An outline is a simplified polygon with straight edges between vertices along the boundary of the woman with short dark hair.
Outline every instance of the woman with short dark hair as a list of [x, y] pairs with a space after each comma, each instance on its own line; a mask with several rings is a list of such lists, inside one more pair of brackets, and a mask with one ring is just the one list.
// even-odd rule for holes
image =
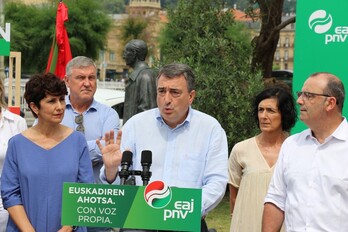
[[[7, 231], [34, 231], [38, 232], [59, 231], [72, 231], [72, 226], [61, 226], [62, 191], [64, 182], [70, 182], [93, 183], [94, 181], [91, 162], [86, 141], [83, 135], [61, 124], [65, 109], [65, 97], [67, 90], [65, 83], [53, 74], [39, 74], [33, 76], [26, 84], [24, 96], [28, 105], [34, 116], [38, 119], [37, 124], [10, 139], [2, 174], [1, 189], [4, 207], [8, 210], [10, 216], [7, 227]], [[86, 227], [78, 227], [76, 231], [86, 231]]]

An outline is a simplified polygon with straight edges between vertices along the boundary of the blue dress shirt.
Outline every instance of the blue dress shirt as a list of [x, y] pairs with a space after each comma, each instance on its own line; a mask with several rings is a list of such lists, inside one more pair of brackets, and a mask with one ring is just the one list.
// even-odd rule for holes
[[[189, 113], [184, 122], [175, 128], [170, 128], [163, 120], [157, 107], [138, 114], [129, 119], [122, 129], [121, 151], [128, 149], [133, 152], [133, 170], [142, 170], [141, 161], [141, 153], [144, 149], [152, 151], [152, 165], [150, 168], [152, 175], [150, 181], [159, 180], [164, 181], [168, 186], [172, 186], [186, 188], [202, 188], [202, 215], [205, 215], [217, 205], [225, 194], [225, 190], [228, 179], [228, 151], [227, 140], [225, 132], [216, 119], [208, 115], [193, 109], [189, 107]], [[104, 166], [101, 171], [101, 180], [106, 181]], [[136, 176], [136, 185], [142, 185], [141, 177]], [[114, 181], [119, 184], [119, 177]]]
[[[82, 113], [83, 117], [83, 123], [85, 130], [84, 134], [88, 145], [90, 158], [93, 164], [93, 170], [96, 183], [101, 183], [99, 177], [100, 173], [100, 169], [103, 165], [101, 153], [96, 143], [96, 139], [100, 139], [104, 137], [105, 133], [111, 130], [114, 130], [116, 135], [119, 128], [119, 116], [115, 110], [94, 100], [93, 100], [92, 104], [86, 111]], [[75, 117], [79, 115], [79, 114], [71, 105], [68, 95], [65, 99], [66, 103], [66, 108], [62, 124], [76, 130], [77, 124], [75, 121]]]

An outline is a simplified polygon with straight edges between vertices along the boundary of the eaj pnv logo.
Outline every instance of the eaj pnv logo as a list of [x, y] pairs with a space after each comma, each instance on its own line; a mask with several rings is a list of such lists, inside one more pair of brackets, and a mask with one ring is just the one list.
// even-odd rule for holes
[[[315, 32], [317, 34], [323, 34], [324, 38], [324, 42], [326, 46], [330, 43], [341, 43], [346, 42], [346, 41], [348, 34], [348, 26], [335, 26], [333, 27], [333, 23], [338, 24], [339, 24], [339, 22], [332, 20], [336, 17], [332, 17], [332, 15], [328, 13], [324, 10], [317, 10], [312, 13], [309, 18], [308, 21], [309, 28]], [[334, 31], [329, 29], [333, 29], [332, 28], [334, 29]]]
[[170, 187], [167, 186], [164, 182], [160, 181], [155, 181], [153, 182], [152, 182], [148, 185], [147, 186], [144, 191], [144, 197], [147, 204], [153, 208], [160, 209], [160, 208], [164, 208], [166, 206], [170, 203], [172, 197], [172, 193]]
[[318, 10], [314, 12], [313, 12], [309, 18], [308, 22], [310, 29], [319, 34], [321, 34], [327, 32], [331, 27], [333, 22], [331, 14], [326, 14], [328, 13], [324, 10]]

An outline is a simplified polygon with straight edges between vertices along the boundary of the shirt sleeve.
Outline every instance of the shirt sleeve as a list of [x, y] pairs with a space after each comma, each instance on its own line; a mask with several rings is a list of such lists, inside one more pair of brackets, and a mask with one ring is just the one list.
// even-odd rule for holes
[[2, 173], [1, 178], [1, 195], [3, 202], [4, 208], [6, 209], [12, 206], [18, 205], [22, 204], [22, 202], [18, 172], [19, 174], [18, 165], [16, 159], [16, 153], [15, 142], [12, 137], [9, 141], [4, 164]]
[[286, 184], [284, 179], [285, 165], [284, 166], [286, 156], [285, 155], [284, 148], [286, 145], [286, 141], [285, 141], [280, 151], [280, 152], [275, 168], [269, 187], [268, 192], [265, 198], [265, 203], [272, 203], [282, 210], [283, 211], [285, 211], [285, 204], [287, 196], [286, 190], [287, 190]]
[[228, 169], [229, 175], [229, 184], [233, 185], [234, 187], [239, 188], [243, 169], [241, 164], [240, 163], [239, 159], [240, 149], [240, 143], [237, 143], [233, 148], [230, 154], [229, 161]]
[[[111, 108], [106, 111], [102, 111], [105, 113], [100, 113], [100, 115], [103, 119], [104, 120], [104, 124], [102, 126], [101, 138], [103, 138], [106, 132], [111, 131], [109, 130], [114, 130], [115, 134], [116, 135], [117, 135], [119, 128], [119, 117], [116, 111]], [[100, 150], [96, 143], [96, 138], [91, 139], [93, 140], [88, 140], [87, 143], [90, 156], [90, 160], [93, 162], [101, 162], [102, 160], [102, 155]]]
[[[106, 178], [105, 171], [105, 167], [104, 164], [100, 170], [100, 174], [99, 177], [100, 179], [103, 184], [109, 184]], [[117, 176], [114, 181], [115, 182], [109, 183], [111, 184], [118, 185], [120, 185], [120, 180], [119, 176]]]
[[206, 215], [210, 211], [217, 206], [225, 194], [228, 177], [228, 151], [227, 140], [225, 132], [220, 126], [215, 126], [212, 132], [210, 144], [207, 156], [206, 167], [204, 175], [202, 180], [203, 184], [202, 191], [202, 215]]

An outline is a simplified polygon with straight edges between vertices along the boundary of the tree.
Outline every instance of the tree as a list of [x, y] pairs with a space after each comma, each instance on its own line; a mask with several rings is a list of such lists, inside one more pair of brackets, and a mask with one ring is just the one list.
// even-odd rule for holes
[[115, 14], [124, 13], [125, 11], [125, 1], [123, 0], [103, 0], [99, 1], [101, 2], [104, 12], [108, 13], [109, 14]]
[[[18, 51], [22, 53], [22, 70], [25, 72], [42, 72], [45, 70], [51, 45], [55, 31], [55, 22], [57, 5], [48, 4], [41, 6], [28, 5], [18, 2], [6, 2], [5, 9], [5, 14], [6, 22], [11, 23], [11, 51]], [[106, 43], [107, 34], [111, 25], [111, 20], [102, 12], [102, 8], [98, 1], [88, 0], [79, 1], [73, 0], [65, 0], [64, 2], [67, 6], [69, 10], [69, 20], [66, 24], [70, 43], [73, 56], [82, 55], [88, 56], [94, 59], [97, 58], [99, 50], [103, 50]]]
[[[252, 70], [257, 70], [255, 69], [261, 68], [264, 79], [265, 78], [271, 77], [274, 54], [276, 50], [279, 38], [279, 34], [281, 29], [290, 24], [295, 22], [295, 16], [283, 22], [282, 21], [282, 12], [284, 0], [249, 0], [249, 7], [247, 13], [254, 18], [259, 18], [261, 21], [261, 27], [259, 35], [254, 37], [252, 43], [254, 47], [252, 62], [251, 64]], [[254, 5], [257, 4], [259, 11], [255, 10]]]
[[22, 53], [22, 70], [32, 71], [33, 70], [43, 71], [45, 69], [52, 41], [50, 38], [54, 31], [54, 26], [50, 25], [50, 20], [54, 25], [54, 18], [50, 18], [49, 14], [55, 14], [55, 12], [42, 11], [34, 6], [17, 3], [7, 3], [5, 6], [5, 17], [7, 22], [11, 23], [11, 51], [18, 51]]
[[196, 85], [197, 93], [196, 98], [193, 104], [194, 108], [198, 109], [215, 117], [226, 131], [230, 149], [236, 142], [256, 134], [256, 125], [251, 117], [251, 99], [262, 86], [261, 76], [257, 72], [252, 73], [250, 69], [251, 47], [248, 38], [247, 30], [242, 30], [240, 25], [235, 22], [230, 11], [223, 11], [224, 1], [220, 0], [179, 0], [178, 4], [176, 8], [168, 11], [169, 22], [163, 31], [160, 42], [161, 51], [163, 59], [162, 63], [179, 62], [185, 63], [193, 68], [196, 74]]
[[132, 39], [144, 39], [142, 35], [145, 33], [145, 30], [147, 26], [147, 22], [142, 18], [133, 17], [129, 17], [122, 26], [122, 40], [125, 42], [127, 42]]

